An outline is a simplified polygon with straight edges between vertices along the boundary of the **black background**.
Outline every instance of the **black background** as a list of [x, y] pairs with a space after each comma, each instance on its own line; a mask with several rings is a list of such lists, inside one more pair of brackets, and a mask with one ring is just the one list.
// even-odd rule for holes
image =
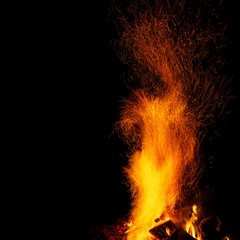
[[[127, 214], [130, 206], [130, 195], [127, 188], [123, 183], [125, 179], [121, 169], [127, 164], [126, 153], [127, 149], [122, 140], [113, 132], [115, 123], [118, 119], [121, 98], [128, 96], [128, 91], [120, 77], [128, 70], [117, 57], [110, 43], [112, 39], [117, 39], [117, 31], [112, 21], [108, 19], [108, 9], [112, 3], [108, 0], [91, 3], [84, 19], [87, 23], [87, 46], [81, 46], [82, 51], [87, 51], [87, 56], [85, 60], [87, 74], [81, 77], [84, 84], [80, 95], [88, 94], [80, 102], [80, 111], [84, 111], [83, 117], [86, 124], [80, 127], [84, 134], [84, 143], [79, 162], [87, 162], [87, 177], [83, 184], [87, 183], [87, 191], [83, 198], [87, 197], [87, 211], [89, 228], [100, 227], [110, 223], [114, 223], [118, 218]], [[222, 14], [228, 23], [226, 34], [231, 43], [225, 52], [227, 58], [231, 57], [232, 61], [227, 63], [224, 71], [233, 78], [231, 83], [232, 93], [235, 97], [229, 104], [227, 111], [232, 110], [226, 117], [219, 119], [214, 126], [210, 128], [202, 145], [204, 156], [205, 170], [201, 181], [202, 185], [208, 185], [215, 197], [208, 201], [213, 213], [218, 215], [224, 224], [238, 230], [240, 213], [239, 177], [240, 173], [239, 169], [240, 157], [239, 151], [240, 119], [239, 111], [240, 107], [239, 60], [239, 20], [238, 1], [224, 1], [224, 10]], [[81, 170], [81, 174], [86, 173]]]

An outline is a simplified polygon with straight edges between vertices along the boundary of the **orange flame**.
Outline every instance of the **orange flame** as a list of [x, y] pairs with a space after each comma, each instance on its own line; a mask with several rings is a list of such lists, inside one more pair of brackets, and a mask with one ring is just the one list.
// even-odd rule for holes
[[[136, 92], [133, 102], [128, 101], [127, 108], [123, 111], [124, 117], [123, 122], [126, 131], [131, 131], [133, 126], [138, 126], [138, 132], [141, 136], [141, 144], [140, 149], [136, 150], [130, 159], [130, 163], [126, 171], [131, 183], [133, 195], [133, 207], [132, 214], [133, 226], [137, 228], [129, 234], [129, 239], [137, 239], [136, 237], [143, 232], [147, 233], [155, 224], [154, 220], [165, 213], [165, 217], [168, 217], [168, 211], [172, 209], [181, 196], [181, 190], [182, 184], [192, 184], [184, 180], [192, 178], [189, 175], [194, 175], [197, 165], [194, 159], [195, 154], [196, 137], [195, 122], [193, 116], [188, 112], [186, 102], [179, 92], [175, 88], [162, 98], [154, 98], [150, 96], [147, 97], [143, 92]], [[187, 168], [189, 172], [185, 172]], [[188, 175], [186, 179], [185, 173]]]
[[[206, 118], [210, 117], [215, 107], [220, 101], [221, 88], [215, 88], [217, 81], [213, 81], [214, 77], [210, 69], [202, 67], [208, 52], [207, 46], [211, 41], [215, 41], [217, 35], [201, 28], [198, 20], [199, 12], [196, 16], [195, 22], [191, 24], [189, 19], [182, 20], [184, 4], [178, 6], [179, 13], [175, 12], [176, 7], [167, 2], [166, 7], [156, 1], [154, 6], [149, 6], [147, 2], [141, 1], [127, 9], [132, 14], [131, 18], [121, 17], [121, 23], [124, 28], [120, 43], [120, 56], [124, 63], [131, 65], [134, 71], [132, 78], [139, 86], [136, 90], [132, 90], [132, 95], [130, 99], [124, 101], [119, 124], [122, 134], [131, 148], [129, 163], [125, 170], [130, 183], [132, 195], [131, 225], [127, 233], [128, 240], [150, 238], [149, 230], [157, 223], [153, 220], [158, 218], [163, 222], [170, 218], [175, 206], [181, 202], [182, 198], [187, 196], [187, 190], [193, 188], [200, 171], [198, 159], [199, 135], [199, 127]], [[192, 219], [186, 226], [188, 233], [193, 223]], [[192, 235], [197, 236], [193, 228]]]
[[197, 219], [198, 221], [197, 212], [197, 206], [195, 205], [193, 205], [192, 210], [192, 214], [191, 218], [187, 221], [185, 226], [186, 232], [190, 234], [192, 236], [198, 240], [199, 240], [203, 239], [201, 238], [201, 234], [199, 230], [198, 231], [198, 226], [196, 224]]

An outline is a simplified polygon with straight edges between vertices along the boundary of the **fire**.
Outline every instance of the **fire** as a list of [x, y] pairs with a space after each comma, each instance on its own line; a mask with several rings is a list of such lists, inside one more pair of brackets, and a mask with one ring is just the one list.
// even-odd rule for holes
[[192, 236], [198, 240], [201, 240], [201, 234], [196, 223], [197, 219], [198, 221], [197, 210], [197, 206], [195, 205], [193, 205], [192, 210], [192, 215], [191, 217], [187, 222], [185, 226], [186, 232], [190, 234]]
[[[223, 94], [220, 88], [216, 87], [218, 79], [221, 87], [221, 78], [212, 73], [212, 68], [203, 67], [209, 59], [205, 59], [208, 53], [208, 44], [215, 40], [217, 36], [207, 29], [201, 29], [199, 21], [199, 10], [197, 10], [196, 17], [191, 19], [183, 15], [184, 4], [175, 5], [161, 3], [154, 1], [154, 6], [149, 6], [147, 1], [141, 1], [136, 5], [132, 4], [127, 13], [133, 14], [129, 18], [121, 16], [121, 24], [123, 29], [121, 37], [119, 54], [124, 63], [131, 65], [133, 69], [132, 77], [135, 87], [130, 98], [125, 100], [121, 112], [121, 119], [118, 124], [121, 133], [130, 147], [129, 164], [125, 169], [126, 175], [129, 181], [132, 195], [132, 205], [129, 228], [127, 232], [127, 239], [132, 240], [137, 239], [141, 240], [153, 238], [148, 231], [153, 227], [170, 219], [174, 220], [174, 210], [181, 205], [189, 190], [194, 188], [201, 171], [198, 152], [200, 138], [203, 134], [199, 132], [200, 127], [209, 116], [210, 118], [215, 106], [220, 105], [219, 96]], [[197, 216], [197, 208], [194, 204], [192, 211], [192, 216], [185, 226], [185, 230], [195, 238], [200, 240], [200, 234], [194, 226]]]
[[131, 183], [132, 192], [134, 197], [133, 202], [132, 218], [134, 230], [129, 233], [129, 239], [137, 239], [136, 236], [142, 236], [138, 239], [143, 239], [142, 233], [150, 234], [147, 232], [156, 224], [155, 219], [160, 217], [165, 214], [163, 221], [166, 221], [169, 214], [181, 197], [181, 187], [183, 183], [186, 183], [185, 179], [186, 169], [188, 169], [191, 176], [196, 170], [196, 165], [194, 160], [194, 156], [196, 140], [196, 135], [194, 119], [192, 119], [192, 115], [188, 114], [186, 101], [182, 97], [174, 86], [172, 90], [162, 98], [155, 98], [148, 96], [142, 92], [136, 92], [131, 102], [128, 100], [128, 107], [123, 111], [124, 117], [122, 123], [129, 131], [138, 123], [138, 132], [141, 136], [141, 147], [135, 151], [130, 159], [130, 163], [126, 171]]

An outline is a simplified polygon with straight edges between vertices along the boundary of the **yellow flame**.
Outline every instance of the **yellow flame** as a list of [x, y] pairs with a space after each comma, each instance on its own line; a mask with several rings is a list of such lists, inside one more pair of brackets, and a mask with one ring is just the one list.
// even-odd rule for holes
[[226, 236], [221, 240], [230, 240], [232, 239], [228, 236]]
[[198, 240], [199, 240], [203, 239], [201, 238], [201, 234], [199, 230], [197, 225], [196, 224], [197, 219], [198, 221], [197, 212], [197, 205], [193, 205], [192, 208], [192, 212], [191, 217], [186, 223], [185, 228], [186, 232], [190, 234], [193, 237]]
[[159, 99], [149, 98], [143, 93], [136, 92], [133, 103], [128, 102], [128, 108], [125, 108], [124, 115], [123, 124], [127, 127], [138, 123], [141, 136], [141, 149], [135, 151], [130, 160], [130, 164], [126, 170], [131, 186], [134, 198], [133, 201], [132, 218], [134, 229], [128, 236], [128, 239], [136, 239], [144, 232], [148, 232], [156, 223], [153, 221], [164, 213], [166, 218], [179, 199], [185, 171], [187, 166], [191, 168], [194, 164], [191, 165], [194, 156], [195, 140], [194, 121], [189, 121], [190, 119], [187, 113], [187, 106], [185, 101], [180, 97], [178, 92], [173, 90], [166, 98]]
[[169, 228], [167, 226], [166, 228], [166, 232], [170, 237], [170, 233], [171, 233]]

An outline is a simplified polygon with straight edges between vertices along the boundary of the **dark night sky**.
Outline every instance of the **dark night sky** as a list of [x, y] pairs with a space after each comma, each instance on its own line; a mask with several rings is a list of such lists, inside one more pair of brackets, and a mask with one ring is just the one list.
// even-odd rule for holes
[[[115, 28], [111, 21], [107, 20], [107, 9], [110, 3], [109, 0], [95, 2], [94, 9], [90, 11], [93, 18], [90, 22], [89, 44], [91, 48], [88, 55], [87, 64], [87, 87], [91, 96], [84, 102], [88, 102], [85, 117], [87, 134], [84, 146], [84, 154], [81, 156], [87, 156], [88, 178], [88, 200], [89, 226], [99, 226], [113, 222], [118, 218], [126, 214], [129, 207], [130, 200], [130, 196], [127, 189], [123, 183], [124, 179], [122, 172], [122, 167], [127, 164], [126, 151], [127, 149], [123, 142], [118, 138], [117, 134], [112, 134], [114, 124], [118, 119], [120, 101], [122, 97], [127, 97], [128, 92], [120, 77], [128, 69], [120, 62], [110, 45], [110, 40], [117, 37]], [[231, 102], [228, 108], [232, 111], [226, 120], [220, 119], [215, 128], [210, 129], [206, 140], [202, 143], [206, 158], [213, 158], [212, 163], [207, 162], [203, 176], [203, 182], [209, 185], [214, 191], [213, 211], [218, 214], [224, 223], [232, 226], [237, 229], [236, 215], [240, 214], [239, 205], [240, 199], [239, 188], [240, 180], [239, 162], [240, 164], [239, 143], [240, 129], [239, 125], [240, 119], [239, 111], [240, 107], [240, 88], [238, 83], [240, 78], [239, 67], [239, 38], [238, 34], [239, 26], [239, 15], [237, 1], [225, 1], [225, 6], [224, 15], [229, 22], [227, 33], [228, 38], [233, 42], [225, 53], [232, 58], [232, 62], [228, 64], [225, 71], [233, 76], [232, 85], [232, 93], [236, 96], [235, 100]], [[216, 138], [216, 130], [220, 137]]]

